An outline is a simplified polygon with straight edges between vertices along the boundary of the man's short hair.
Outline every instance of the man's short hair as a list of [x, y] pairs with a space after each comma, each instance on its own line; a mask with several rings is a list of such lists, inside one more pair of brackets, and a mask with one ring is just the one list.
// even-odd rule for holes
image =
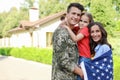
[[67, 13], [69, 13], [69, 12], [71, 8], [71, 7], [75, 7], [82, 11], [84, 11], [84, 9], [83, 5], [82, 5], [79, 3], [70, 3], [67, 9]]

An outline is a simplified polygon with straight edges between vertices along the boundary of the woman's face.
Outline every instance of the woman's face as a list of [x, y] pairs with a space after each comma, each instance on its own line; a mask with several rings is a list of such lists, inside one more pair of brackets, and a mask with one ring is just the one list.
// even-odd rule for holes
[[100, 28], [99, 29], [98, 25], [93, 25], [90, 30], [90, 34], [92, 39], [93, 39], [94, 42], [98, 43], [102, 37], [102, 34]]

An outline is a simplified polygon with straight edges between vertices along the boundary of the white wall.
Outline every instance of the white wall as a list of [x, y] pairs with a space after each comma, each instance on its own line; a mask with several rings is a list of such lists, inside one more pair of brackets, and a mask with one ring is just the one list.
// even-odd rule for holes
[[54, 32], [54, 31], [58, 26], [60, 23], [60, 21], [56, 21], [56, 22], [50, 24], [46, 24], [41, 26], [40, 27], [37, 31], [37, 32], [39, 36], [39, 43], [40, 47], [41, 47], [45, 48], [46, 46], [46, 32]]
[[29, 47], [31, 46], [31, 38], [29, 32], [23, 32], [21, 33], [14, 34], [11, 36], [10, 43], [11, 47], [20, 47], [24, 46]]

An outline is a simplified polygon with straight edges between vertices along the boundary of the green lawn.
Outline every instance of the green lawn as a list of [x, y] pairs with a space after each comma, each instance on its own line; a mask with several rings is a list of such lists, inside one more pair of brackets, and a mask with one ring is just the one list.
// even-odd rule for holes
[[120, 56], [115, 55], [113, 56], [114, 68], [114, 80], [119, 80], [120, 78], [120, 68], [119, 70], [120, 66], [120, 57], [119, 59]]

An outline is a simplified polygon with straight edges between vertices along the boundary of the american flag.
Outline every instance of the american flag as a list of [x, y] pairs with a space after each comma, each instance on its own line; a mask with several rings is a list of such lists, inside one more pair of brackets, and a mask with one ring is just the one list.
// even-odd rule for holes
[[109, 51], [97, 58], [95, 58], [95, 59], [88, 62], [83, 62], [81, 63], [81, 67], [83, 71], [84, 75], [84, 80], [113, 80], [113, 65], [112, 52], [110, 49]]

